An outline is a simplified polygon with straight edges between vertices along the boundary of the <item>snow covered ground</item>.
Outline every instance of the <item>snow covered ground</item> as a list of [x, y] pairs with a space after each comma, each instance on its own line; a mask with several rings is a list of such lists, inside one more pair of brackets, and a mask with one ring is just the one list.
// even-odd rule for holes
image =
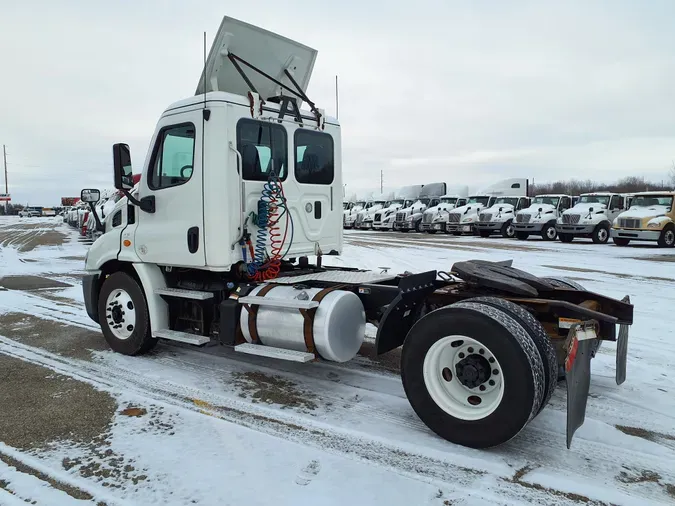
[[389, 267], [395, 272], [449, 269], [453, 262], [467, 259], [506, 260], [537, 275], [566, 275], [592, 290], [619, 298], [629, 294], [636, 310], [629, 342], [628, 379], [621, 387], [614, 383], [614, 343], [604, 343], [595, 361], [586, 421], [567, 451], [565, 444], [565, 388], [558, 388], [549, 406], [514, 440], [496, 449], [479, 451], [453, 445], [435, 436], [418, 419], [406, 400], [397, 371], [396, 352], [376, 360], [364, 355], [347, 364], [295, 364], [236, 354], [219, 348], [200, 350], [161, 343], [151, 355], [133, 358], [110, 353], [97, 327], [85, 314], [79, 283], [86, 246], [58, 219], [0, 218], [0, 402], [0, 470], [0, 504], [247, 504], [371, 505], [613, 504], [632, 505], [675, 504], [675, 333], [670, 312], [675, 306], [675, 253], [648, 245], [624, 248], [581, 241], [570, 244], [409, 234], [346, 232], [344, 256], [323, 261], [370, 268]]

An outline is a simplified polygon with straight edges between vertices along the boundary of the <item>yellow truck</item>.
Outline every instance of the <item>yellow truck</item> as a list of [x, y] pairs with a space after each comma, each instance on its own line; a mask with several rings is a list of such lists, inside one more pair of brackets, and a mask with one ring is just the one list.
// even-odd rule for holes
[[654, 191], [637, 193], [634, 196], [629, 209], [620, 214], [614, 219], [610, 234], [616, 246], [627, 246], [631, 240], [648, 241], [658, 242], [659, 247], [675, 247], [675, 212], [673, 208], [675, 197], [675, 191]]

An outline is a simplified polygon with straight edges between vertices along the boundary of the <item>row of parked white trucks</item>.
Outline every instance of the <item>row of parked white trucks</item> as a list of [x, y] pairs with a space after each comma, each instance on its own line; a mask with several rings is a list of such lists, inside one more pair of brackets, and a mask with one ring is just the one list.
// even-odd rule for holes
[[[468, 187], [459, 187], [449, 192], [446, 183], [407, 186], [392, 194], [343, 203], [344, 211], [343, 228], [426, 232], [432, 234], [442, 232], [457, 235], [469, 234], [487, 237], [496, 234], [506, 238], [525, 240], [532, 236], [541, 236], [544, 240], [570, 242], [576, 237], [590, 238], [595, 243], [607, 243], [612, 234], [612, 226], [618, 224], [620, 215], [630, 209], [633, 202], [638, 207], [649, 193], [632, 195], [607, 192], [594, 192], [575, 196], [560, 194], [545, 194], [528, 197], [529, 184], [527, 179], [511, 178], [500, 182], [474, 194], [468, 194]], [[622, 246], [628, 243], [616, 235], [614, 242]]]

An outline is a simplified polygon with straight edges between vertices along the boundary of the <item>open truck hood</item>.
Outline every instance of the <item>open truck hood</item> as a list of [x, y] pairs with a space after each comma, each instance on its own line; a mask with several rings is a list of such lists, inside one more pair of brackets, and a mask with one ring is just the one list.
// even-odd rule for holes
[[[225, 16], [215, 37], [195, 93], [199, 95], [211, 91], [222, 91], [246, 97], [251, 89], [227, 55], [231, 54], [255, 65], [255, 67], [292, 89], [297, 89], [283, 71], [287, 69], [299, 86], [304, 94], [308, 86], [318, 52], [314, 49], [282, 36], [256, 26]], [[265, 77], [254, 71], [242, 62], [237, 62], [263, 100], [282, 95], [293, 95]], [[302, 103], [298, 100], [298, 107]]]

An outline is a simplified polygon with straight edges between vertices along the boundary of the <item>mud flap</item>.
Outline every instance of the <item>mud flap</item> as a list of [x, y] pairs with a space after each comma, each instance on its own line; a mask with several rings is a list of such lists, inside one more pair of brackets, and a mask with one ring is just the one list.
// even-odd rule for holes
[[429, 271], [403, 277], [398, 284], [399, 292], [389, 305], [382, 318], [378, 327], [375, 346], [377, 356], [390, 351], [402, 345], [408, 332], [419, 317], [419, 311], [426, 297], [436, 289], [434, 282], [437, 276], [437, 271]]
[[597, 336], [594, 325], [574, 324], [570, 330], [568, 337], [569, 342], [565, 364], [567, 391], [567, 418], [566, 437], [567, 449], [571, 447], [572, 438], [577, 429], [583, 425], [585, 416], [590, 384], [591, 361], [593, 350]]
[[[627, 349], [628, 343], [629, 325], [621, 324], [619, 328], [619, 332], [617, 340], [616, 363], [616, 384], [620, 385], [626, 380], [627, 358]], [[630, 299], [627, 294], [622, 300], [621, 302], [630, 303]]]

